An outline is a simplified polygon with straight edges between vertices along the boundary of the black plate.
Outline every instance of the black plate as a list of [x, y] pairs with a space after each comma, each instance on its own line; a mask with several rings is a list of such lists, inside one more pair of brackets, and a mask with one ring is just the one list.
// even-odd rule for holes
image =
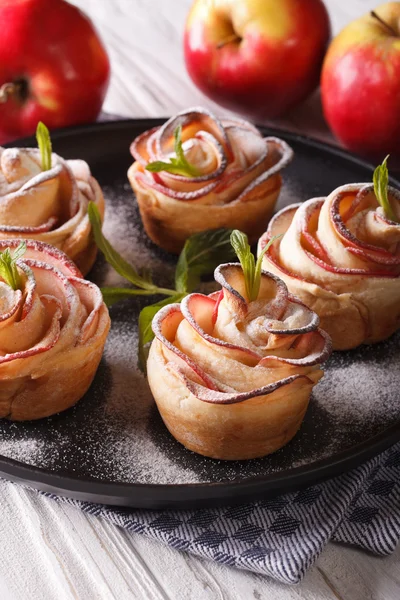
[[[307, 415], [299, 433], [290, 444], [272, 456], [252, 461], [224, 462], [203, 458], [186, 450], [170, 436], [160, 419], [145, 380], [136, 367], [136, 325], [138, 312], [144, 301], [130, 300], [111, 308], [112, 328], [101, 365], [90, 390], [77, 406], [59, 415], [37, 422], [17, 424], [3, 420], [0, 424], [0, 475], [12, 480], [24, 482], [36, 488], [80, 499], [124, 506], [156, 508], [207, 506], [237, 502], [288, 490], [343, 472], [385, 448], [400, 438], [400, 372], [399, 368], [400, 334], [383, 344], [334, 355], [326, 365], [326, 375], [314, 392]], [[53, 135], [54, 150], [65, 158], [84, 158], [103, 187], [107, 202], [106, 234], [120, 251], [139, 266], [151, 266], [156, 279], [165, 285], [171, 280], [175, 259], [154, 246], [143, 232], [136, 203], [126, 178], [126, 172], [131, 162], [129, 146], [134, 137], [163, 120], [129, 120], [99, 124], [60, 131]], [[278, 206], [326, 194], [339, 185], [350, 182], [371, 180], [372, 167], [343, 151], [295, 134], [263, 129], [264, 134], [281, 136], [291, 144], [295, 152], [295, 160], [284, 173], [284, 185]], [[115, 284], [118, 280], [100, 256], [90, 276], [98, 284]], [[32, 140], [24, 140], [20, 145], [32, 145]]]

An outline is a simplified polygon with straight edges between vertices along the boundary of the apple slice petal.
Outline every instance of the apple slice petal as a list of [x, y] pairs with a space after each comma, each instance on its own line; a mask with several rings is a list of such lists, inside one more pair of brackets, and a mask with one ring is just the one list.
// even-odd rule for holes
[[36, 154], [25, 152], [18, 148], [10, 148], [6, 149], [0, 148], [0, 169], [7, 183], [6, 185], [0, 185], [0, 194], [5, 195], [8, 191], [13, 191], [13, 184], [17, 182], [19, 188], [22, 181], [27, 181], [33, 176], [40, 174], [42, 171], [40, 164], [36, 158]]
[[246, 290], [245, 283], [241, 267], [239, 263], [227, 263], [217, 267], [214, 272], [214, 277], [217, 283], [221, 285], [224, 290], [224, 301], [231, 307], [232, 313], [238, 315], [238, 318], [243, 319], [246, 317], [248, 310], [246, 299]]
[[[316, 327], [318, 320], [310, 311], [288, 293], [286, 285], [275, 276], [265, 272], [261, 272], [262, 292], [253, 302], [246, 303], [244, 275], [239, 264], [231, 263], [216, 268], [215, 278], [222, 286], [222, 290], [209, 296], [196, 293], [186, 296], [179, 305], [166, 306], [153, 318], [153, 327], [156, 337], [151, 346], [147, 366], [149, 384], [165, 424], [178, 441], [196, 452], [217, 458], [248, 458], [260, 456], [278, 449], [298, 430], [307, 408], [312, 388], [323, 375], [319, 365], [330, 353], [330, 337]], [[269, 313], [286, 318], [286, 327], [277, 326], [271, 334], [264, 325], [270, 321]], [[256, 436], [262, 440], [262, 448], [254, 450], [253, 441]], [[294, 423], [288, 438], [288, 423]], [[249, 331], [257, 320], [254, 332]]]
[[236, 125], [226, 126], [225, 124], [225, 130], [230, 141], [232, 148], [240, 151], [241, 156], [243, 156], [248, 166], [245, 172], [248, 172], [255, 168], [265, 160], [268, 152], [268, 146], [260, 135], [260, 133], [247, 128]]
[[366, 259], [376, 257], [376, 262], [380, 261], [384, 264], [391, 264], [394, 258], [394, 265], [397, 261], [390, 251], [373, 243], [369, 243], [366, 241], [357, 237], [348, 227], [346, 223], [358, 213], [368, 207], [373, 210], [377, 209], [377, 205], [373, 191], [373, 186], [367, 185], [357, 189], [353, 201], [345, 216], [342, 216], [341, 204], [348, 196], [348, 187], [332, 198], [330, 212], [332, 221], [337, 234], [348, 246], [347, 250], [351, 252], [355, 250], [360, 256], [364, 253]]
[[[329, 352], [329, 345], [323, 337], [323, 351], [319, 348], [314, 352], [312, 345], [318, 345], [321, 337], [318, 331], [319, 318], [302, 303], [288, 293], [286, 286], [275, 276], [268, 273], [262, 273], [262, 281], [270, 286], [269, 293], [248, 305], [240, 292], [244, 289], [243, 275], [239, 264], [227, 264], [219, 267], [216, 271], [216, 278], [223, 287], [223, 293], [212, 298], [199, 294], [190, 294], [181, 303], [181, 313], [185, 320], [196, 332], [205, 343], [219, 349], [218, 352], [232, 360], [251, 366], [262, 364], [263, 354], [274, 358], [277, 365], [282, 357], [285, 364], [301, 365], [316, 364], [315, 356], [325, 357]], [[291, 349], [298, 345], [296, 339], [311, 332], [315, 334], [310, 345], [299, 346], [293, 364], [291, 360]], [[184, 341], [187, 336], [181, 328], [170, 337], [181, 348], [190, 348], [193, 341]], [[255, 347], [252, 339], [259, 337], [259, 345]], [[219, 315], [216, 306], [223, 307], [223, 314]], [[311, 363], [307, 357], [307, 353], [312, 355]], [[265, 337], [265, 344], [260, 343]], [[305, 355], [300, 354], [305, 348]]]
[[[250, 243], [255, 243], [262, 230], [262, 223], [268, 221], [271, 216], [281, 188], [282, 180], [279, 173], [289, 162], [293, 153], [286, 143], [273, 137], [266, 138], [252, 125], [238, 119], [229, 118], [220, 120], [207, 110], [195, 107], [181, 112], [160, 126], [140, 135], [131, 145], [131, 152], [135, 160], [128, 171], [128, 178], [136, 197], [145, 230], [152, 241], [169, 252], [178, 254], [189, 235], [212, 228], [223, 228], [240, 229], [248, 234]], [[175, 130], [181, 125], [181, 140], [183, 152], [188, 165], [175, 163]], [[153, 167], [159, 171], [154, 173], [149, 163], [158, 161], [164, 164]]]
[[[195, 161], [190, 160], [190, 155], [188, 161], [196, 167], [200, 167], [201, 174], [197, 176], [188, 176], [171, 173], [167, 171], [162, 171], [158, 174], [161, 178], [162, 182], [166, 185], [176, 182], [186, 185], [194, 186], [200, 184], [213, 180], [220, 176], [226, 169], [228, 162], [224, 148], [220, 142], [211, 134], [206, 131], [198, 131], [193, 138], [193, 143], [202, 142], [206, 149], [207, 154], [216, 159], [217, 163], [217, 167], [209, 172], [203, 172], [204, 168]], [[154, 160], [162, 160], [158, 157], [155, 157]]]
[[150, 161], [154, 160], [151, 152], [149, 148], [149, 140], [151, 140], [153, 135], [158, 129], [158, 126], [144, 132], [135, 138], [135, 140], [131, 143], [130, 148], [130, 152], [134, 159], [145, 167]]
[[11, 148], [0, 152], [0, 239], [11, 239], [15, 237], [29, 238], [49, 243], [64, 251], [68, 251], [70, 257], [86, 272], [90, 269], [95, 259], [96, 249], [91, 236], [91, 228], [88, 218], [88, 205], [91, 201], [96, 204], [102, 218], [104, 213], [104, 197], [98, 184], [91, 174], [87, 163], [81, 160], [65, 161], [56, 154], [52, 153], [52, 165], [50, 169], [42, 171], [40, 151], [35, 148]]
[[26, 350], [20, 350], [0, 356], [0, 365], [14, 361], [19, 361], [47, 352], [55, 346], [59, 339], [61, 330], [60, 326], [60, 322], [62, 311], [58, 302], [53, 298], [47, 298], [46, 296], [42, 296], [41, 301], [44, 305], [47, 312], [53, 311], [53, 315], [51, 321], [50, 326], [48, 330], [38, 343]]
[[[35, 240], [25, 240], [26, 244], [26, 251], [23, 262], [26, 263], [26, 259], [32, 259], [43, 263], [43, 257], [46, 256], [46, 263], [55, 267], [65, 274], [78, 277], [82, 277], [82, 274], [73, 261], [69, 259], [67, 255], [60, 250], [43, 242]], [[21, 239], [1, 240], [0, 238], [0, 252], [4, 251], [7, 248], [14, 250], [19, 246]]]
[[224, 297], [224, 291], [222, 288], [221, 291], [212, 293], [209, 297], [215, 300], [215, 303], [212, 316], [212, 322], [214, 326], [218, 316], [218, 312], [219, 306]]
[[14, 225], [0, 225], [0, 234], [13, 238], [18, 237], [24, 237], [24, 234], [29, 235], [35, 235], [48, 232], [52, 230], [56, 225], [59, 220], [55, 217], [50, 217], [48, 221], [41, 224], [37, 226], [27, 226], [23, 227]]
[[[311, 199], [300, 205], [288, 207], [279, 212], [271, 221], [267, 231], [259, 240], [260, 252], [273, 235], [283, 236], [273, 244], [264, 256], [263, 266], [283, 278], [292, 292], [319, 314], [322, 327], [332, 336], [334, 349], [350, 349], [362, 343], [372, 343], [383, 340], [397, 330], [400, 317], [400, 289], [398, 285], [400, 274], [400, 225], [381, 218], [382, 211], [378, 204], [371, 184], [357, 183], [341, 186], [324, 199]], [[389, 188], [388, 192], [392, 206], [400, 210], [400, 193]]]
[[180, 323], [184, 318], [179, 304], [172, 304], [160, 309], [153, 319], [152, 324], [152, 329], [157, 339], [169, 352], [169, 362], [177, 363], [180, 367], [191, 373], [191, 377], [198, 379], [207, 387], [211, 389], [217, 389], [211, 378], [186, 355], [177, 348], [174, 344], [177, 329]]
[[306, 375], [292, 375], [283, 379], [260, 388], [255, 389], [248, 392], [223, 392], [206, 388], [188, 378], [184, 372], [175, 365], [170, 365], [177, 377], [183, 382], [185, 386], [197, 399], [207, 403], [216, 404], [234, 404], [262, 396], [266, 396], [271, 394], [279, 389], [289, 385], [295, 382], [301, 384], [307, 383], [312, 384], [312, 382]]
[[136, 176], [137, 181], [145, 187], [147, 187], [168, 197], [176, 200], [187, 201], [197, 200], [206, 196], [216, 188], [219, 182], [214, 181], [203, 187], [197, 190], [191, 191], [189, 192], [172, 189], [160, 183], [157, 183], [153, 177], [151, 182], [142, 173], [138, 172]]
[[184, 133], [185, 126], [188, 126], [205, 131], [213, 135], [224, 148], [229, 152], [231, 152], [230, 142], [221, 121], [210, 112], [201, 107], [195, 107], [180, 112], [175, 116], [171, 118], [159, 128], [156, 138], [156, 145], [157, 155], [160, 159], [165, 158], [173, 148], [173, 143], [174, 131], [181, 124]]
[[275, 175], [276, 175], [291, 162], [293, 156], [293, 152], [290, 146], [286, 142], [275, 137], [264, 138], [268, 149], [268, 156], [270, 163], [267, 169], [246, 187], [241, 193], [237, 199], [237, 202], [244, 202], [251, 198], [255, 191]]
[[260, 355], [250, 350], [225, 341], [212, 335], [214, 328], [213, 318], [216, 302], [209, 297], [201, 294], [191, 294], [181, 301], [181, 307], [182, 315], [195, 331], [209, 344], [215, 345], [228, 354], [236, 360], [249, 364], [256, 365], [261, 359]]

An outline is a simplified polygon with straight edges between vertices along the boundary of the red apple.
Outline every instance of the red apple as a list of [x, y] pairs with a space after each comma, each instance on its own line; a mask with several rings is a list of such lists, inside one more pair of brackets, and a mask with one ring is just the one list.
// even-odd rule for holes
[[349, 24], [332, 42], [328, 50], [323, 67], [321, 85], [322, 100], [325, 117], [333, 132], [346, 147], [355, 152], [379, 157], [391, 153], [400, 154], [400, 2], [390, 2], [380, 6], [374, 11]]
[[80, 10], [63, 0], [0, 0], [0, 143], [34, 133], [40, 119], [50, 128], [66, 126], [95, 120], [100, 110], [108, 85], [110, 68], [107, 54], [91, 22]]
[[330, 21], [322, 0], [212, 0], [196, 0], [188, 16], [184, 39], [184, 48], [187, 70], [195, 84], [214, 101], [233, 110], [259, 118], [272, 118], [281, 115], [306, 98], [318, 84], [322, 62], [330, 34]]

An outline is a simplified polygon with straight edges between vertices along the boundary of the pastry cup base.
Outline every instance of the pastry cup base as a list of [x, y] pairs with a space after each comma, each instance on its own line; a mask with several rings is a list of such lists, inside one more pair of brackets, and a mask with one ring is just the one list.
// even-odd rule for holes
[[244, 435], [235, 430], [227, 431], [219, 436], [214, 436], [205, 430], [202, 437], [197, 441], [192, 438], [193, 430], [189, 423], [185, 426], [181, 423], [176, 423], [174, 419], [170, 419], [168, 414], [160, 413], [163, 421], [169, 431], [175, 439], [188, 449], [203, 456], [219, 460], [225, 460], [229, 461], [261, 458], [271, 454], [277, 451], [291, 441], [298, 431], [302, 423], [308, 404], [303, 411], [280, 431], [275, 431], [268, 439], [254, 439], [254, 435]]
[[205, 204], [198, 202], [177, 200], [162, 194], [155, 194], [141, 186], [136, 180], [135, 174], [138, 167], [135, 162], [128, 171], [129, 180], [136, 197], [145, 231], [149, 237], [154, 243], [170, 253], [179, 254], [183, 247], [186, 240], [193, 234], [210, 229], [227, 228], [241, 230], [248, 235], [250, 244], [255, 244], [260, 236], [264, 231], [271, 217], [280, 192], [282, 180], [279, 174], [273, 176], [269, 179], [267, 188], [263, 192], [263, 197], [242, 202], [233, 202], [221, 205]]
[[308, 407], [310, 395], [314, 382], [306, 379], [289, 384], [270, 394], [253, 398], [233, 404], [215, 404], [200, 400], [193, 395], [184, 384], [168, 367], [162, 355], [161, 343], [156, 339], [151, 346], [148, 362], [148, 381], [161, 416], [171, 434], [188, 449], [204, 456], [222, 460], [244, 460], [262, 457], [275, 452], [289, 442], [297, 433]]
[[24, 377], [17, 379], [0, 381], [0, 418], [6, 418], [12, 421], [25, 421], [36, 420], [57, 414], [75, 405], [86, 393], [93, 380], [100, 362], [109, 327], [104, 330], [102, 337], [97, 341], [96, 348], [91, 350], [89, 356], [84, 356], [83, 352], [78, 354], [75, 360], [68, 362], [68, 354], [59, 366], [52, 366], [38, 378]]
[[79, 269], [84, 276], [91, 270], [96, 260], [97, 254], [97, 246], [95, 242], [91, 242], [85, 250], [76, 256], [72, 258]]

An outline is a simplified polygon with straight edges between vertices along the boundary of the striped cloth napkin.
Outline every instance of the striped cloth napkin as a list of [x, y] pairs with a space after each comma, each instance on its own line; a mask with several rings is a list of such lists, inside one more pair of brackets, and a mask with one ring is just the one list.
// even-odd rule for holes
[[394, 446], [355, 469], [338, 477], [298, 491], [244, 505], [223, 508], [170, 511], [158, 511], [123, 509], [62, 498], [46, 493], [45, 495], [61, 502], [67, 502], [92, 515], [98, 516], [128, 530], [149, 536], [178, 550], [192, 553], [231, 566], [270, 576], [283, 583], [298, 583], [329, 541], [341, 542], [354, 545], [382, 556], [393, 552], [400, 537], [400, 442]]

